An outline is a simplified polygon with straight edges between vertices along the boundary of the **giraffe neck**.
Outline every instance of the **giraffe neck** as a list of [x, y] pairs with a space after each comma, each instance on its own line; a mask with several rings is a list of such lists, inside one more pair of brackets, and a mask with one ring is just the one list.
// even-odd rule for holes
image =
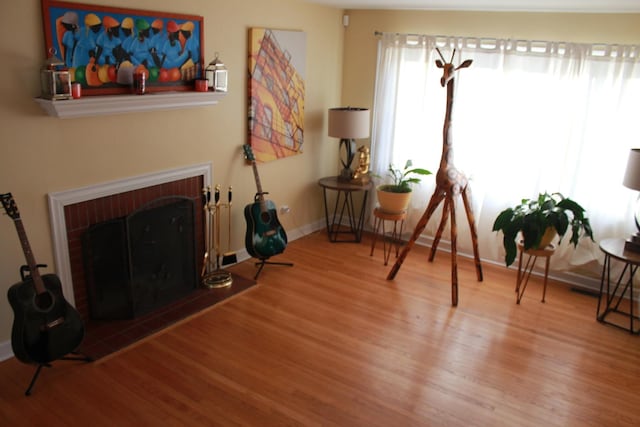
[[452, 78], [447, 83], [447, 93], [446, 110], [443, 128], [443, 145], [440, 166], [440, 170], [446, 170], [454, 167], [453, 162], [453, 149], [452, 145], [453, 143], [450, 130], [451, 129], [452, 115], [452, 111], [454, 96], [454, 79]]

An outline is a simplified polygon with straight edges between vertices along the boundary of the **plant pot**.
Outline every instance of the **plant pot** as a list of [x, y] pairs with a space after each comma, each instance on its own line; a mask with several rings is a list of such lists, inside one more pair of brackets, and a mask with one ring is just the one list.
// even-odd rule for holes
[[[556, 237], [557, 233], [555, 228], [553, 227], [547, 227], [544, 234], [542, 236], [539, 244], [530, 248], [536, 250], [540, 249], [544, 249], [548, 246], [549, 246], [552, 240]], [[525, 241], [521, 241], [522, 243]]]
[[377, 187], [377, 197], [381, 210], [388, 213], [400, 213], [406, 211], [408, 207], [410, 200], [411, 196], [411, 192], [400, 193], [394, 192], [384, 191], [383, 186]]
[[557, 233], [556, 229], [553, 227], [547, 227], [543, 236], [542, 237], [537, 249], [543, 249], [547, 247], [555, 237], [556, 237]]

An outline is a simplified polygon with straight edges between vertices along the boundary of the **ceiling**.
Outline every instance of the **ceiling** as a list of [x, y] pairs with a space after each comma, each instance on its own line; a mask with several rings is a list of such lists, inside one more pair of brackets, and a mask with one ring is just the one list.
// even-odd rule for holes
[[309, 2], [335, 7], [342, 9], [399, 9], [432, 10], [479, 11], [506, 11], [533, 12], [569, 12], [592, 13], [640, 13], [640, 0], [305, 0]]

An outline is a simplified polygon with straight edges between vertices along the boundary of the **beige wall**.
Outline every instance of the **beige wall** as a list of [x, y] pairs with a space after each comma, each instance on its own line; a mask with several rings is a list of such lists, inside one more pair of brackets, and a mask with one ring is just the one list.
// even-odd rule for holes
[[[0, 192], [12, 192], [17, 202], [37, 262], [50, 264], [49, 273], [54, 264], [46, 195], [50, 193], [202, 162], [213, 162], [215, 183], [234, 186], [234, 250], [244, 249], [245, 223], [241, 209], [253, 200], [255, 185], [251, 168], [243, 163], [241, 145], [246, 142], [246, 103], [247, 31], [252, 26], [305, 31], [307, 38], [304, 154], [258, 166], [263, 186], [277, 206], [288, 203], [292, 213], [279, 218], [288, 231], [323, 218], [322, 200], [317, 178], [338, 172], [337, 144], [326, 144], [326, 110], [340, 103], [343, 30], [340, 11], [295, 0], [187, 0], [176, 2], [161, 0], [82, 0], [86, 3], [200, 15], [204, 17], [205, 59], [210, 62], [217, 50], [230, 71], [228, 95], [216, 106], [159, 112], [62, 120], [46, 116], [33, 99], [39, 92], [39, 69], [45, 55], [40, 0], [1, 1], [0, 8], [4, 21], [0, 43], [3, 64], [0, 68], [0, 120], [1, 138]], [[9, 339], [13, 314], [5, 296], [9, 286], [18, 281], [18, 269], [24, 260], [13, 222], [3, 215], [0, 223], [0, 344]]]
[[[568, 15], [493, 13], [351, 11], [349, 27], [344, 31], [340, 11], [310, 4], [300, 0], [185, 0], [177, 3], [164, 0], [82, 0], [86, 3], [203, 15], [205, 24], [205, 56], [208, 61], [217, 50], [230, 70], [230, 92], [217, 106], [172, 111], [64, 120], [45, 116], [32, 98], [38, 95], [38, 70], [43, 59], [44, 45], [39, 0], [3, 1], [0, 7], [5, 24], [1, 28], [0, 107], [1, 149], [0, 192], [12, 192], [20, 209], [37, 261], [54, 265], [46, 197], [48, 193], [201, 162], [214, 162], [214, 183], [234, 186], [236, 207], [234, 218], [234, 248], [243, 249], [244, 221], [240, 207], [250, 202], [255, 190], [251, 169], [244, 166], [239, 149], [246, 140], [246, 59], [247, 29], [253, 26], [304, 30], [307, 35], [307, 62], [304, 154], [259, 166], [263, 185], [277, 205], [288, 204], [292, 209], [291, 215], [279, 217], [286, 229], [296, 229], [323, 219], [322, 200], [316, 182], [319, 177], [338, 172], [337, 144], [326, 144], [326, 109], [337, 105], [372, 106], [376, 48], [375, 30], [395, 32], [617, 43], [640, 43], [640, 15]], [[25, 262], [12, 222], [5, 216], [0, 221], [0, 294], [5, 295], [8, 287], [18, 279], [18, 267]], [[13, 315], [5, 297], [0, 297], [0, 346], [9, 339]]]

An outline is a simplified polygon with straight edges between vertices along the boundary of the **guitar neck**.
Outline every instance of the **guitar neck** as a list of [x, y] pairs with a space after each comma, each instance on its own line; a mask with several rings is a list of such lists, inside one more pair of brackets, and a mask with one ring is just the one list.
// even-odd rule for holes
[[46, 292], [46, 289], [39, 273], [36, 261], [32, 251], [21, 218], [16, 218], [14, 222], [19, 238], [30, 272], [32, 278], [35, 285], [36, 292], [39, 294]]
[[264, 196], [260, 179], [257, 167], [257, 164], [255, 160], [252, 160], [252, 165], [257, 191], [256, 201], [258, 201], [259, 202], [261, 206], [261, 210], [264, 211], [267, 209], [266, 206]]

